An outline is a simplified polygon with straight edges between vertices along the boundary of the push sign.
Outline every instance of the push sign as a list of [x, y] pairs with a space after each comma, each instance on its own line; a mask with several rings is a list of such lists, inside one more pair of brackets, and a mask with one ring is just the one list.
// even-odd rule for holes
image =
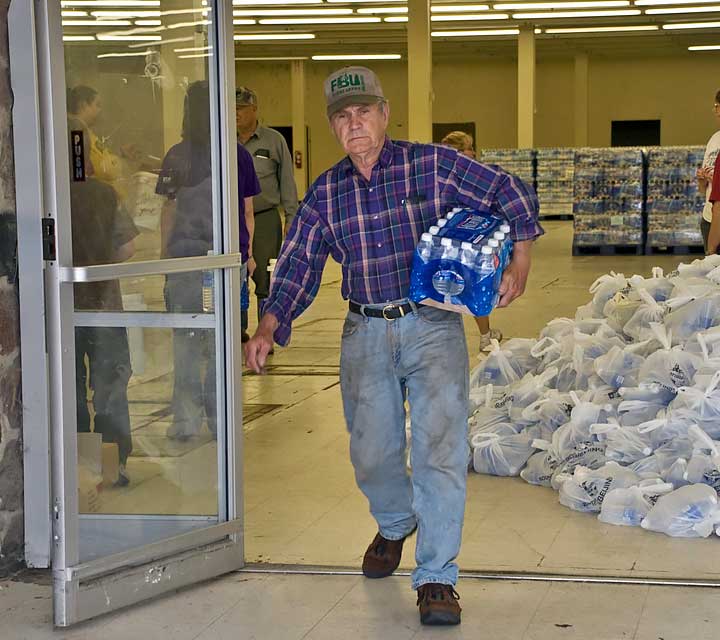
[[75, 182], [82, 182], [86, 180], [85, 156], [84, 151], [84, 135], [82, 130], [75, 131], [71, 131], [71, 147], [72, 165], [71, 169], [72, 173], [72, 180]]

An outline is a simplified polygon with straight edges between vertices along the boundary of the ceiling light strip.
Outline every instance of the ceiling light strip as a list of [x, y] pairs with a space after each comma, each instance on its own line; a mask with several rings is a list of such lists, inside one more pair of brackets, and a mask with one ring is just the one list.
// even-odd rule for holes
[[236, 17], [251, 16], [269, 16], [267, 17], [278, 16], [290, 17], [297, 16], [322, 16], [353, 15], [353, 10], [349, 8], [315, 9], [304, 9], [264, 9], [234, 10], [232, 15]]
[[655, 31], [659, 30], [659, 25], [634, 25], [620, 26], [596, 27], [559, 28], [546, 28], [544, 33], [552, 34], [593, 33], [618, 32], [632, 32]]
[[244, 33], [242, 34], [234, 34], [234, 41], [248, 41], [293, 40], [304, 40], [315, 39], [315, 34], [309, 33], [275, 33], [265, 34], [251, 33], [253, 34]]
[[378, 7], [376, 8], [361, 8], [357, 9], [357, 13], [361, 15], [370, 14], [370, 15], [381, 14], [408, 14], [408, 7]]
[[299, 61], [304, 61], [310, 59], [306, 56], [273, 56], [269, 57], [236, 57], [235, 60], [238, 61]]
[[493, 4], [494, 10], [517, 10], [519, 11], [526, 10], [579, 9], [626, 7], [631, 5], [629, 0], [591, 0], [589, 1], [567, 2], [533, 2], [503, 3]]
[[697, 45], [693, 46], [689, 46], [687, 51], [713, 51], [720, 50], [720, 45]]
[[708, 5], [710, 6], [698, 7], [680, 7], [664, 8], [646, 9], [644, 14], [651, 15], [687, 14], [698, 13], [711, 13], [720, 11], [720, 5]]
[[661, 27], [665, 30], [674, 30], [697, 29], [709, 29], [720, 28], [720, 22], [702, 22], [698, 23], [671, 23], [665, 24]]
[[521, 20], [550, 19], [561, 19], [605, 17], [620, 17], [641, 15], [642, 11], [635, 9], [627, 9], [629, 10], [607, 11], [564, 11], [516, 13], [512, 14], [513, 19]]
[[313, 55], [311, 60], [318, 61], [343, 61], [376, 60], [400, 60], [402, 56], [399, 54], [343, 54], [341, 55]]
[[441, 31], [431, 32], [432, 37], [479, 37], [502, 36], [519, 35], [519, 29], [501, 29], [495, 30], [487, 29], [485, 30], [475, 30], [453, 31]]
[[458, 21], [477, 21], [484, 20], [482, 21], [495, 20], [505, 20], [509, 19], [509, 14], [496, 13], [498, 14], [475, 14], [447, 15], [431, 15], [431, 22]]
[[467, 12], [484, 11], [490, 9], [489, 5], [485, 4], [459, 5], [450, 3], [448, 4], [431, 5], [431, 13], [456, 13]]
[[341, 17], [323, 18], [319, 17], [297, 18], [268, 18], [259, 20], [259, 24], [264, 25], [299, 25], [316, 24], [320, 25], [331, 24], [357, 24], [361, 23], [365, 24], [381, 22], [381, 17], [357, 16], [355, 17]]

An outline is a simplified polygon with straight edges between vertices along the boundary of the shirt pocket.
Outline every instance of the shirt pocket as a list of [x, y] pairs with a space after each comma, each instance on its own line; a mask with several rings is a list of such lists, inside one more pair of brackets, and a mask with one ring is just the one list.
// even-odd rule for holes
[[444, 211], [441, 206], [440, 199], [427, 196], [424, 194], [409, 194], [401, 200], [401, 209], [403, 217], [420, 233], [426, 232], [430, 226], [436, 223], [439, 217], [443, 215]]
[[257, 176], [261, 180], [276, 175], [278, 163], [274, 159], [258, 156], [253, 156], [253, 162]]

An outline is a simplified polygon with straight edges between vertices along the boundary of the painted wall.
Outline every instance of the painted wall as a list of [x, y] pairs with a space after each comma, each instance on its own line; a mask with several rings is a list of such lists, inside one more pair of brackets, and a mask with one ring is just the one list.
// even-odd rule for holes
[[[717, 65], [714, 55], [688, 55], [631, 59], [590, 58], [589, 75], [589, 143], [593, 146], [609, 146], [612, 119], [662, 119], [662, 145], [704, 144], [715, 129], [711, 108], [715, 92], [720, 86], [714, 72]], [[435, 63], [433, 70], [435, 96], [434, 121], [439, 122], [475, 121], [479, 148], [515, 147], [517, 132], [517, 78], [515, 61], [507, 59], [484, 59]], [[573, 58], [565, 59], [538, 61], [536, 81], [536, 147], [573, 146]], [[289, 63], [237, 62], [237, 82], [255, 88], [261, 100], [261, 119], [268, 125], [290, 125], [291, 112]], [[306, 102], [311, 139], [311, 176], [315, 177], [342, 156], [328, 128], [324, 113], [323, 78], [342, 63], [321, 63], [307, 62]], [[391, 102], [391, 136], [406, 138], [408, 109], [406, 90], [406, 65], [402, 62], [386, 62], [373, 65]]]

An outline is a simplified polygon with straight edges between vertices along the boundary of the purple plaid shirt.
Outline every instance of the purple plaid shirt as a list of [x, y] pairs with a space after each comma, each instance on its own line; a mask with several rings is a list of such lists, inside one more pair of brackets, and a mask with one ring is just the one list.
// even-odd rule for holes
[[544, 233], [538, 222], [538, 202], [534, 190], [498, 167], [479, 163], [448, 147], [387, 140], [368, 182], [347, 157], [319, 177], [308, 191], [289, 230], [274, 270], [270, 293], [262, 311], [275, 315], [280, 324], [273, 338], [282, 346], [289, 342], [292, 322], [310, 305], [318, 291], [324, 266], [329, 254], [343, 266], [342, 297], [363, 304], [381, 304], [406, 298], [409, 290], [412, 259], [419, 236], [454, 206], [465, 206], [495, 214], [507, 220], [514, 241], [533, 239]]

